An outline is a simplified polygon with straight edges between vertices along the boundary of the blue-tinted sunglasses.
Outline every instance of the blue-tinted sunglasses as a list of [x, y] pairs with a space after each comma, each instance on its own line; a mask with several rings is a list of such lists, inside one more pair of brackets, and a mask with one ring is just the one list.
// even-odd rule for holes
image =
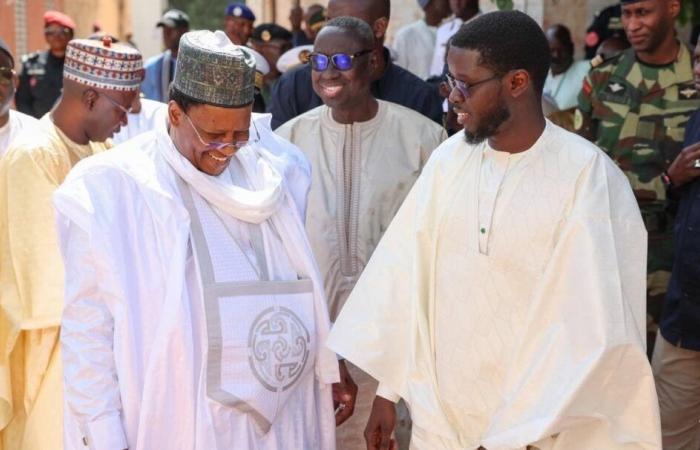
[[354, 59], [372, 52], [372, 50], [363, 50], [354, 54], [338, 53], [331, 55], [327, 55], [323, 53], [314, 52], [309, 55], [309, 60], [313, 70], [321, 72], [327, 70], [331, 64], [336, 69], [340, 71], [346, 71], [352, 68]]

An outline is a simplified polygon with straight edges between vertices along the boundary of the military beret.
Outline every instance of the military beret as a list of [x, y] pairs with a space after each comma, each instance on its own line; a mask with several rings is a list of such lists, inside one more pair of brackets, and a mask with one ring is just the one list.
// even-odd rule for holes
[[225, 12], [226, 16], [232, 16], [241, 18], [255, 22], [256, 16], [250, 8], [244, 4], [240, 3], [233, 3], [228, 5]]
[[76, 26], [75, 22], [67, 15], [57, 11], [46, 11], [43, 17], [44, 21], [44, 26], [46, 27], [51, 24], [57, 24], [75, 31]]

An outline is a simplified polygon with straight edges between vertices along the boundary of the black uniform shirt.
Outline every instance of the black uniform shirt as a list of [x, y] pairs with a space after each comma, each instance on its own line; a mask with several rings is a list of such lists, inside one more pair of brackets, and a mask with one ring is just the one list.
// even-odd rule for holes
[[19, 111], [37, 118], [41, 117], [52, 108], [61, 94], [62, 87], [64, 58], [58, 58], [54, 56], [48, 51], [33, 53], [22, 57], [22, 66], [19, 85], [15, 96], [16, 106]]

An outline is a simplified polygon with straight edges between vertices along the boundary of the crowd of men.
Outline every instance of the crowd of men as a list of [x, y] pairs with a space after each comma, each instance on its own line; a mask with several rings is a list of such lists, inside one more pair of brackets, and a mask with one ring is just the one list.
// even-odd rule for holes
[[162, 32], [164, 52], [145, 61], [135, 44], [103, 32], [76, 39], [74, 20], [55, 10], [43, 15], [47, 50], [19, 57], [0, 39], [0, 450], [307, 449], [553, 450], [634, 449], [700, 450], [700, 64], [700, 45], [685, 43], [677, 29], [681, 0], [623, 0], [598, 13], [585, 37], [585, 60], [575, 60], [575, 39], [562, 23], [545, 28], [518, 10], [482, 13], [478, 0], [417, 0], [425, 17], [400, 29], [387, 43], [391, 0], [334, 0], [290, 11], [291, 31], [275, 23], [259, 23], [252, 8], [233, 2], [223, 12], [221, 31], [194, 30], [186, 13], [172, 8], [155, 24]]

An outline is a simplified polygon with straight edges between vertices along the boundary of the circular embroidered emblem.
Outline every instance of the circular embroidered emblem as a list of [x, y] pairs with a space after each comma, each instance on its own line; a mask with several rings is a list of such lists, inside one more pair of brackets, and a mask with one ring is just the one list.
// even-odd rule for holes
[[256, 378], [269, 390], [274, 392], [283, 391], [291, 387], [299, 378], [303, 372], [309, 358], [310, 336], [309, 332], [303, 323], [295, 313], [285, 307], [271, 307], [261, 312], [254, 321], [249, 334], [249, 364]]

